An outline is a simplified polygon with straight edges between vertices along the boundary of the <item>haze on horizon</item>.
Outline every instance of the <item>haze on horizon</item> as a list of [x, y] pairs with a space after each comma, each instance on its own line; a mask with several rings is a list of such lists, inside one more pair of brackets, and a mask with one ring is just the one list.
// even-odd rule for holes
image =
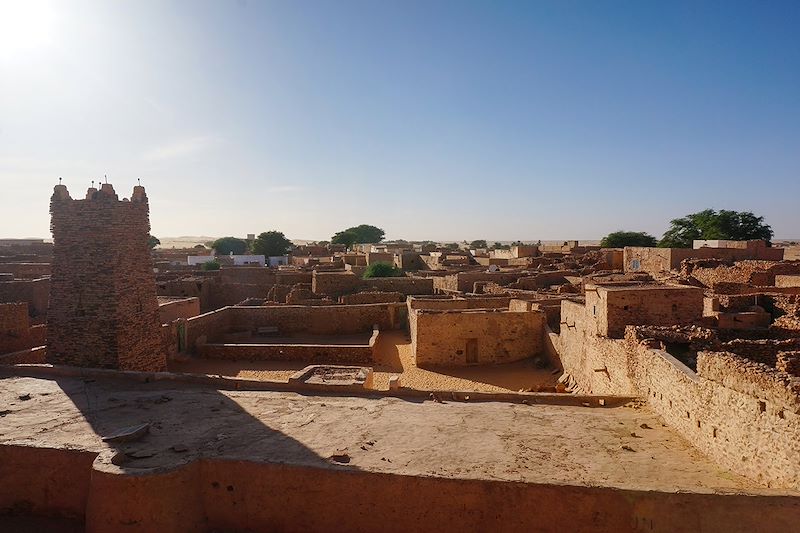
[[800, 237], [800, 3], [792, 1], [756, 2], [708, 2], [564, 1], [556, 2], [184, 1], [0, 0], [0, 237], [49, 237], [48, 200], [60, 175], [75, 198], [106, 173], [120, 195], [128, 197], [139, 176], [150, 197], [152, 231], [156, 236], [239, 235], [277, 229], [294, 239], [328, 239], [335, 231], [364, 222], [385, 228], [387, 239], [473, 240], [598, 239], [613, 230], [647, 231], [659, 238], [671, 219], [706, 208], [745, 210], [764, 216], [778, 238]]

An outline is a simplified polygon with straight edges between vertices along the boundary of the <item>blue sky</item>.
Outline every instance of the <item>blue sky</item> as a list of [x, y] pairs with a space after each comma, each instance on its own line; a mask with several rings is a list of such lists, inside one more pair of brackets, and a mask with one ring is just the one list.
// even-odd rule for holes
[[384, 227], [389, 238], [452, 240], [597, 239], [616, 229], [643, 230], [660, 237], [671, 219], [706, 208], [750, 210], [764, 216], [779, 238], [800, 237], [800, 2], [684, 2], [600, 1], [497, 2], [283, 1], [0, 1], [0, 236], [49, 236], [48, 200], [59, 175], [75, 197], [103, 173], [126, 196], [139, 176], [149, 192], [154, 235], [242, 235], [276, 228], [297, 239], [326, 239], [337, 230], [364, 222]]

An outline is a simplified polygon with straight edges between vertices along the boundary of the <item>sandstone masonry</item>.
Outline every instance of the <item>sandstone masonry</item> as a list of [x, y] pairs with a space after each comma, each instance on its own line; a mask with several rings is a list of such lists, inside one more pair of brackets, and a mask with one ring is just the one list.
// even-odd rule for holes
[[162, 342], [152, 261], [147, 243], [150, 228], [148, 203], [144, 187], [136, 186], [130, 199], [119, 200], [111, 184], [103, 184], [100, 189], [90, 188], [84, 200], [72, 200], [65, 185], [56, 185], [51, 201], [51, 228], [54, 244], [47, 327], [47, 361], [54, 364], [162, 372], [167, 367]]

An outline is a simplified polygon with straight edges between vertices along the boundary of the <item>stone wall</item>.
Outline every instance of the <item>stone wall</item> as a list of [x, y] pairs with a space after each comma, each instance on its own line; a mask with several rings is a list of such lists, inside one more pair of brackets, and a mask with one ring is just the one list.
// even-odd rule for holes
[[220, 342], [226, 333], [234, 331], [256, 333], [260, 327], [276, 327], [279, 335], [289, 335], [297, 333], [306, 333], [320, 335], [342, 335], [369, 332], [376, 326], [381, 330], [399, 329], [405, 327], [407, 320], [407, 312], [405, 303], [384, 303], [382, 304], [312, 306], [283, 305], [258, 307], [254, 306], [232, 306], [194, 317], [186, 321], [187, 346], [192, 350], [201, 344]]
[[410, 297], [408, 300], [409, 309], [448, 310], [481, 309], [507, 309], [512, 299], [510, 296], [469, 296], [463, 297], [441, 296], [425, 296], [421, 297]]
[[479, 310], [453, 311], [414, 310], [410, 316], [412, 343], [416, 364], [420, 366], [459, 366], [477, 364], [505, 363], [532, 357], [542, 352], [545, 316], [539, 312], [483, 311]]
[[14, 279], [37, 279], [51, 274], [51, 265], [48, 263], [36, 263], [21, 262], [17, 263], [0, 263], [0, 273], [12, 273]]
[[190, 318], [200, 314], [200, 305], [199, 298], [194, 297], [186, 298], [172, 298], [158, 297], [159, 305], [158, 309], [159, 313], [159, 320], [162, 324], [170, 322], [179, 318]]
[[64, 185], [56, 186], [51, 201], [51, 226], [54, 242], [49, 308], [47, 320], [48, 361], [54, 364], [135, 370], [158, 371], [166, 369], [152, 261], [147, 241], [150, 230], [148, 201], [143, 187], [135, 186], [130, 200], [120, 201], [110, 184], [103, 184], [100, 190], [89, 189], [85, 200], [73, 200]]
[[380, 303], [399, 302], [405, 302], [406, 296], [399, 292], [376, 292], [370, 291], [341, 296], [339, 298], [339, 303], [347, 305]]
[[632, 326], [627, 328], [625, 339], [611, 339], [595, 335], [587, 327], [586, 309], [576, 303], [565, 301], [562, 305], [561, 335], [551, 334], [547, 350], [548, 356], [557, 358], [565, 372], [561, 380], [574, 391], [598, 394], [637, 394], [646, 399], [651, 408], [693, 445], [724, 467], [767, 486], [794, 489], [800, 488], [800, 392], [800, 379], [784, 371], [728, 353], [702, 351], [698, 356], [696, 373], [658, 346], [660, 342], [645, 338], [648, 334], [647, 328]]
[[680, 286], [635, 286], [625, 287], [586, 285], [586, 307], [595, 324], [594, 334], [616, 338], [622, 338], [626, 325], [688, 325], [699, 321], [703, 315], [703, 292], [700, 288]]
[[481, 270], [482, 271], [465, 272], [461, 272], [440, 277], [434, 278], [434, 288], [439, 292], [473, 292], [474, 288], [475, 282], [493, 282], [499, 285], [503, 286], [516, 281], [525, 274], [518, 272], [488, 272]]
[[0, 354], [5, 354], [43, 345], [45, 341], [45, 329], [44, 325], [31, 326], [28, 315], [28, 307], [26, 303], [5, 303], [0, 305]]
[[363, 279], [351, 272], [321, 272], [316, 271], [313, 273], [312, 288], [314, 293], [324, 296], [337, 297], [364, 291], [389, 292], [399, 292], [405, 295], [426, 294], [433, 294], [434, 281], [430, 278], [402, 276], [395, 277]]
[[636, 388], [629, 375], [628, 352], [625, 339], [611, 339], [597, 335], [595, 320], [590, 316], [586, 304], [565, 300], [561, 304], [560, 334], [557, 342], [553, 340], [553, 346], [558, 349], [558, 357], [565, 374], [562, 380], [571, 391], [595, 394], [636, 394]]
[[719, 259], [728, 261], [755, 260], [779, 261], [783, 259], [783, 249], [779, 248], [754, 247], [748, 248], [702, 248], [696, 249], [680, 248], [624, 247], [624, 272], [643, 272], [656, 273], [679, 269], [681, 261], [689, 258], [706, 259]]
[[782, 275], [775, 275], [775, 287], [800, 287], [800, 275], [793, 275], [786, 274]]
[[669, 426], [677, 430], [693, 445], [724, 467], [770, 487], [800, 489], [800, 400], [800, 380], [771, 368], [730, 354], [715, 352], [700, 352], [698, 359], [698, 370], [696, 374], [665, 352], [638, 345], [636, 349], [636, 363], [633, 372], [641, 394]]
[[43, 278], [34, 280], [22, 280], [0, 281], [0, 303], [26, 302], [28, 305], [28, 313], [31, 318], [44, 321], [47, 312], [49, 296], [50, 284], [49, 278]]
[[313, 363], [338, 364], [367, 364], [373, 362], [373, 347], [366, 344], [361, 345], [307, 344], [245, 344], [206, 344], [198, 347], [198, 355], [203, 358], [233, 360], [262, 361], [299, 361]]

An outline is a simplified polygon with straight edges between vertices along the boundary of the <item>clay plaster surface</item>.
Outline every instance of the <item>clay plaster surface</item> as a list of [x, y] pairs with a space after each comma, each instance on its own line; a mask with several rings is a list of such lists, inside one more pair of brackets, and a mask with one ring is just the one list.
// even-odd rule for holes
[[[7, 411], [0, 419], [0, 445], [16, 445], [101, 452], [94, 468], [121, 469], [133, 474], [151, 469], [168, 469], [200, 457], [312, 466], [329, 469], [351, 469], [407, 475], [627, 488], [644, 490], [776, 494], [714, 465], [667, 427], [648, 408], [636, 405], [614, 408], [595, 408], [497, 403], [415, 402], [400, 399], [302, 395], [276, 392], [225, 392], [157, 382], [146, 384], [115, 380], [45, 379], [10, 377], [0, 380], [0, 403]], [[151, 423], [150, 433], [136, 442], [107, 444], [100, 438], [123, 427]], [[120, 467], [109, 461], [114, 454], [126, 454]], [[346, 464], [331, 458], [347, 456]]]

